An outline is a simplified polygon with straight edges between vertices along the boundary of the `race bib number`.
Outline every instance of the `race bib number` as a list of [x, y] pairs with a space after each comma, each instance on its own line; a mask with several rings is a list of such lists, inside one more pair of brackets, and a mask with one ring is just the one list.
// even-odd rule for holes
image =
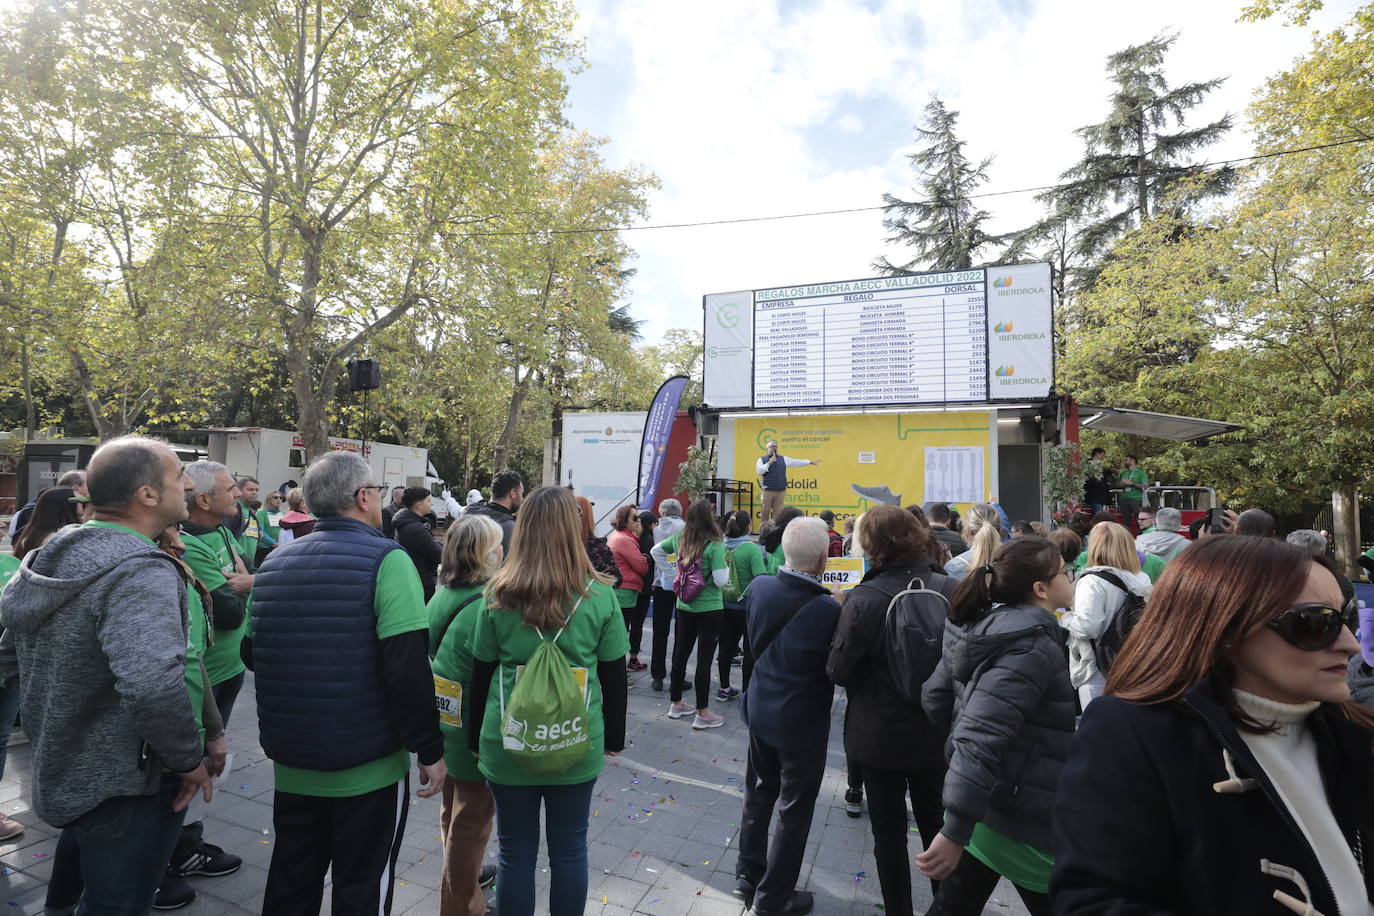
[[832, 557], [827, 559], [826, 568], [822, 575], [822, 583], [829, 588], [837, 588], [842, 591], [848, 591], [861, 583], [864, 573], [864, 562], [862, 558]]
[[461, 715], [461, 703], [463, 689], [461, 684], [433, 674], [435, 689], [435, 705], [439, 715], [441, 724], [459, 728], [463, 727]]
[[[587, 702], [588, 692], [587, 686], [589, 669], [582, 667], [569, 666], [580, 689], [585, 703]], [[515, 669], [515, 683], [517, 683], [524, 671], [526, 665], [518, 665]]]

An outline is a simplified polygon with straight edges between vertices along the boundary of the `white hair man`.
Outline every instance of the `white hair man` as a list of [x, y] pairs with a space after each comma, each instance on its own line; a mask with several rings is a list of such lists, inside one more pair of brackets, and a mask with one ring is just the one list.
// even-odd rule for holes
[[[756, 658], [752, 676], [741, 701], [741, 714], [750, 730], [736, 892], [758, 914], [804, 914], [813, 907], [810, 893], [795, 890], [817, 797], [825, 770], [833, 685], [825, 672], [830, 646], [839, 618], [840, 606], [822, 581], [829, 551], [828, 527], [817, 517], [794, 518], [781, 537], [784, 563], [775, 576], [755, 578], [746, 597], [749, 644]], [[776, 806], [778, 824], [770, 845], [768, 827]]]
[[273, 549], [256, 577], [252, 611], [253, 637], [246, 650], [254, 669], [261, 745], [275, 765], [274, 844], [263, 904], [264, 913], [318, 911], [326, 872], [332, 868], [334, 909], [346, 913], [390, 913], [395, 861], [405, 828], [412, 751], [419, 757], [422, 798], [441, 792], [447, 772], [427, 648], [428, 623], [419, 575], [403, 547], [380, 532], [386, 490], [367, 461], [357, 455], [336, 450], [317, 458], [304, 473], [304, 498], [319, 520], [311, 534]]

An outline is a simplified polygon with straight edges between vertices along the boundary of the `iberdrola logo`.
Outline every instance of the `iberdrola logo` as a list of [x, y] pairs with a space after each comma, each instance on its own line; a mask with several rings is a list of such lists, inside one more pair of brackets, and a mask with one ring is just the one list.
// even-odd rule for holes
[[1012, 377], [1015, 373], [1015, 369], [1014, 364], [1010, 366], [999, 366], [995, 371], [995, 376], [1000, 377]]
[[1007, 288], [1013, 286], [1013, 278], [1010, 276], [1002, 276], [994, 279], [993, 284], [994, 288]]
[[1013, 332], [1014, 328], [1014, 322], [1008, 322], [1002, 323], [1000, 322], [995, 325], [994, 329], [995, 333], [1002, 334], [1008, 334]]

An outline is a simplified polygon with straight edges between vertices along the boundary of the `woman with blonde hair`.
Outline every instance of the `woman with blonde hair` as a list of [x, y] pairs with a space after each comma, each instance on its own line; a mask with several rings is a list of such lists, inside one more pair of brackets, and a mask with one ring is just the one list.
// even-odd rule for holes
[[280, 519], [280, 534], [277, 542], [279, 546], [310, 533], [314, 530], [316, 519], [308, 512], [302, 488], [294, 487], [287, 492], [286, 499], [288, 510]]
[[446, 532], [439, 574], [439, 586], [426, 608], [429, 616], [429, 653], [433, 663], [436, 702], [445, 743], [444, 759], [449, 772], [444, 785], [440, 827], [444, 854], [440, 893], [440, 916], [483, 916], [487, 909], [481, 888], [495, 879], [495, 868], [483, 869], [482, 858], [491, 832], [494, 803], [490, 791], [468, 747], [467, 724], [472, 718], [464, 698], [470, 688], [472, 668], [471, 637], [480, 610], [484, 586], [502, 562], [502, 529], [492, 518], [473, 514], [460, 517]]
[[[568, 489], [542, 486], [524, 498], [513, 532], [509, 557], [487, 583], [475, 623], [471, 646], [473, 658], [468, 743], [494, 796], [499, 844], [497, 906], [502, 916], [531, 916], [535, 911], [535, 866], [539, 848], [541, 807], [545, 815], [551, 885], [546, 912], [554, 916], [581, 916], [588, 890], [587, 835], [592, 790], [603, 765], [603, 754], [614, 755], [624, 748], [625, 728], [627, 634], [610, 579], [593, 569], [585, 548], [577, 504]], [[544, 640], [555, 641], [584, 690], [591, 747], [585, 755], [562, 772], [534, 773], [504, 748], [502, 737], [502, 707], [514, 690], [519, 672]]]
[[962, 536], [970, 548], [949, 561], [945, 566], [946, 574], [956, 579], [962, 579], [968, 570], [980, 568], [990, 563], [993, 555], [1002, 542], [1003, 536], [1001, 518], [995, 507], [986, 503], [972, 505], [963, 523]]
[[1095, 643], [1103, 634], [1112, 618], [1125, 604], [1131, 594], [1147, 599], [1152, 588], [1150, 578], [1142, 571], [1133, 537], [1127, 529], [1117, 523], [1103, 521], [1093, 527], [1088, 541], [1087, 566], [1076, 580], [1072, 607], [1061, 617], [1061, 625], [1069, 632], [1070, 677], [1084, 708], [1104, 691], [1106, 672], [1096, 658]]

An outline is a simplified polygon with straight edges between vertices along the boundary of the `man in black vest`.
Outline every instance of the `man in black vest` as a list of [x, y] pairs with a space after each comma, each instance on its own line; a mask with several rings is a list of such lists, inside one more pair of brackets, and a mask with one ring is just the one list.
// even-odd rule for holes
[[419, 757], [422, 798], [441, 791], [447, 773], [427, 651], [427, 619], [420, 580], [405, 550], [379, 532], [385, 484], [378, 484], [366, 459], [340, 450], [315, 459], [304, 476], [305, 500], [319, 520], [312, 534], [274, 549], [254, 580], [252, 642], [246, 651], [254, 667], [262, 748], [275, 764], [274, 828], [277, 832], [262, 910], [274, 914], [318, 914], [325, 874], [332, 866], [334, 914], [390, 913], [396, 859], [405, 830], [411, 752]]
[[[815, 517], [794, 519], [787, 527], [781, 543], [785, 563], [775, 575], [755, 578], [746, 597], [748, 641], [755, 654], [755, 667], [741, 702], [741, 715], [750, 730], [735, 893], [750, 906], [747, 916], [802, 916], [814, 907], [811, 893], [795, 890], [818, 794], [825, 773], [830, 716], [834, 687], [825, 670], [841, 609], [822, 580], [830, 548], [824, 523]], [[778, 823], [770, 843], [768, 832], [776, 809]]]
[[756, 470], [762, 481], [762, 521], [772, 521], [783, 508], [787, 485], [786, 468], [820, 464], [820, 460], [793, 459], [779, 454], [777, 442], [770, 439], [766, 446], [767, 452], [756, 462]]

